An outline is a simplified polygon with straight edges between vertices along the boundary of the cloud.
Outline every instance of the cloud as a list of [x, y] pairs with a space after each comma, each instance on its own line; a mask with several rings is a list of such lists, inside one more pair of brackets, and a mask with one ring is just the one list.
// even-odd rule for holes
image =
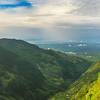
[[[71, 29], [76, 28], [99, 28], [100, 24], [100, 19], [99, 17], [95, 15], [96, 16], [90, 16], [90, 11], [91, 13], [96, 6], [98, 9], [99, 5], [98, 7], [99, 0], [94, 1], [90, 2], [90, 0], [84, 0], [86, 1], [78, 0], [59, 0], [54, 0], [56, 1], [50, 0], [52, 1], [48, 0], [47, 1], [43, 0], [29, 0], [25, 1], [25, 0], [24, 1], [30, 3], [33, 7], [33, 5], [37, 5], [36, 6], [29, 9], [25, 7], [21, 6], [22, 7], [9, 8], [2, 10], [0, 10], [0, 13], [1, 17], [0, 22], [1, 22], [3, 27], [6, 26], [25, 26], [30, 27], [50, 28], [55, 27]], [[88, 5], [91, 5], [91, 9], [89, 9]], [[97, 13], [99, 11], [93, 11]], [[22, 1], [24, 0], [20, 1], [20, 2], [24, 2]], [[13, 1], [11, 2], [16, 2], [14, 1]], [[94, 6], [93, 4], [94, 2]]]
[[[98, 0], [93, 1], [87, 0], [45, 0], [19, 0], [21, 1], [11, 0], [9, 3], [8, 0], [1, 0], [1, 4], [4, 6], [5, 5], [10, 5], [8, 4], [14, 5], [18, 5], [14, 7], [8, 7], [5, 9], [0, 9], [0, 30], [2, 30], [0, 33], [1, 34], [4, 32], [4, 35], [1, 36], [11, 36], [27, 38], [27, 37], [30, 38], [34, 37], [37, 38], [44, 38], [44, 37], [49, 39], [54, 38], [56, 39], [56, 36], [58, 39], [65, 38], [63, 39], [69, 38], [67, 37], [74, 38], [79, 37], [84, 35], [84, 34], [89, 32], [88, 37], [90, 33], [94, 34], [88, 30], [92, 30], [94, 32], [95, 29], [100, 29], [100, 17], [99, 11], [100, 13], [100, 6], [99, 8], [100, 1]], [[31, 5], [31, 7], [27, 8], [28, 5], [21, 5], [22, 2], [24, 2]], [[17, 34], [14, 30], [18, 31], [21, 34]], [[6, 32], [9, 32], [9, 35], [6, 34]], [[8, 30], [9, 31], [3, 31], [6, 30]], [[38, 30], [40, 31], [35, 31]], [[87, 30], [89, 31], [86, 31]], [[82, 31], [84, 32], [81, 32]], [[98, 32], [99, 34], [99, 31]], [[39, 35], [36, 35], [37, 34]]]
[[71, 13], [75, 13], [80, 15], [89, 16], [94, 16], [99, 17], [100, 15], [99, 11], [100, 13], [100, 8], [99, 3], [100, 5], [100, 0], [75, 0], [73, 4], [73, 5], [77, 5], [78, 8], [72, 11]]
[[[21, 24], [20, 25], [24, 24], [25, 26], [26, 24], [31, 27], [31, 26], [35, 27], [34, 26], [38, 27], [37, 26], [39, 27], [44, 26], [44, 27], [47, 26], [47, 27], [56, 23], [56, 21], [60, 19], [64, 19], [65, 18], [62, 18], [66, 16], [66, 12], [70, 12], [72, 8], [73, 9], [75, 8], [71, 6], [70, 3], [69, 1], [69, 3], [67, 2], [68, 3], [66, 8], [66, 4], [64, 5], [59, 6], [60, 4], [59, 2], [59, 5], [55, 3], [51, 4], [50, 2], [50, 4], [46, 4], [41, 7], [38, 7], [34, 9], [35, 8], [29, 9], [27, 9], [23, 7], [18, 8], [14, 8], [10, 9], [11, 8], [2, 11], [4, 12], [0, 15], [4, 16], [0, 19], [4, 18], [2, 19], [4, 19], [5, 14], [8, 20], [9, 20], [9, 19], [13, 21], [9, 21], [14, 23], [13, 24], [13, 25], [17, 25], [16, 21], [19, 22], [19, 20]], [[14, 22], [13, 18], [14, 19], [16, 20]], [[17, 13], [14, 13], [15, 12]]]

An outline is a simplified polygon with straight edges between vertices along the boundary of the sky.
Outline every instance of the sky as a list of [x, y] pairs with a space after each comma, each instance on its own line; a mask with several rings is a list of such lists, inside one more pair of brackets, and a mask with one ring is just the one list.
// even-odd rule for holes
[[81, 40], [88, 41], [99, 41], [100, 35], [100, 0], [0, 0], [0, 38], [12, 38], [21, 39], [29, 41], [41, 40], [50, 41], [83, 41]]

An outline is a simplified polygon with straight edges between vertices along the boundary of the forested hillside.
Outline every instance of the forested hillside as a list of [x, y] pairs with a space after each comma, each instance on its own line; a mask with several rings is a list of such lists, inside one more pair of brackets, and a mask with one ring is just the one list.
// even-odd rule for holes
[[[24, 59], [31, 63], [32, 64], [40, 70], [46, 78], [48, 80], [51, 82], [54, 82], [54, 84], [58, 84], [60, 85], [61, 83], [68, 82], [64, 84], [67, 84], [66, 85], [75, 80], [75, 79], [79, 78], [80, 75], [89, 68], [90, 64], [91, 63], [81, 58], [73, 56], [65, 55], [67, 54], [62, 54], [61, 52], [57, 52], [52, 50], [45, 50], [40, 48], [33, 44], [30, 44], [26, 42], [21, 40], [9, 39], [1, 39], [0, 41], [0, 45], [7, 49], [8, 50], [9, 50], [18, 54]], [[64, 86], [66, 86], [64, 85], [62, 85]]]
[[0, 100], [45, 100], [52, 94], [56, 93], [58, 90], [59, 89], [51, 84], [52, 83], [47, 82], [45, 78], [41, 72], [35, 67], [30, 63], [21, 58], [20, 56], [5, 49], [1, 47], [0, 48]]

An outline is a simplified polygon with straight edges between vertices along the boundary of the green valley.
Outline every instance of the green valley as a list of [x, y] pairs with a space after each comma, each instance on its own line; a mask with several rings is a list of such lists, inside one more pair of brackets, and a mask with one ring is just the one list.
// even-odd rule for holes
[[100, 100], [100, 0], [0, 0], [0, 100]]
[[[97, 72], [99, 72], [99, 66], [98, 68], [99, 63], [97, 63], [93, 65], [91, 61], [75, 56], [69, 55], [64, 54], [58, 51], [51, 50], [47, 50], [40, 48], [37, 46], [33, 44], [28, 43], [22, 40], [10, 39], [0, 39], [0, 46], [2, 46], [0, 52], [0, 63], [3, 67], [0, 72], [4, 72], [5, 73], [3, 77], [0, 77], [2, 85], [4, 86], [1, 86], [1, 91], [6, 89], [6, 87], [9, 88], [9, 92], [8, 89], [5, 95], [2, 95], [1, 93], [1, 97], [8, 100], [33, 100], [48, 100], [46, 99], [55, 100], [68, 100], [75, 96], [79, 91], [81, 88], [90, 84], [97, 80], [98, 76]], [[4, 79], [8, 76], [9, 77], [8, 79]], [[9, 94], [12, 93], [13, 91], [13, 94]]]

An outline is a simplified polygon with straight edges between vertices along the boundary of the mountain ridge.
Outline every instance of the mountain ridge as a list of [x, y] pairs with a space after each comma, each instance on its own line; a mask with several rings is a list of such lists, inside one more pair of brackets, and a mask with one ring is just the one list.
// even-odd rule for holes
[[[44, 78], [43, 79], [43, 85], [40, 81], [41, 81], [41, 74], [37, 72], [36, 74], [39, 74], [38, 78], [39, 80], [38, 82], [33, 82], [39, 87], [37, 88], [36, 88], [34, 92], [36, 92], [34, 96], [34, 100], [45, 100], [56, 93], [60, 92], [58, 91], [62, 91], [66, 89], [67, 89], [70, 84], [80, 77], [80, 75], [88, 69], [91, 64], [91, 62], [87, 61], [86, 60], [82, 58], [69, 55], [63, 54], [62, 53], [58, 51], [48, 50], [42, 49], [37, 46], [36, 45], [25, 42], [23, 40], [9, 39], [0, 39], [0, 46], [1, 46], [7, 50], [14, 53], [14, 54], [19, 55], [20, 59], [23, 60], [28, 61], [26, 62], [30, 65], [34, 66], [34, 68], [39, 69], [42, 73]], [[26, 74], [23, 75], [22, 74], [23, 73], [19, 73], [20, 77], [22, 75], [22, 77], [19, 79], [19, 83], [21, 79], [25, 82], [23, 79], [23, 76], [26, 77], [27, 78], [28, 76], [28, 80], [27, 79], [25, 87], [26, 86], [28, 85], [27, 81], [29, 80], [30, 81], [31, 81], [31, 77]], [[11, 73], [16, 75], [16, 79], [17, 78], [19, 77], [15, 74], [17, 72], [16, 68], [18, 67], [16, 66], [14, 66], [13, 71], [12, 73], [12, 70], [10, 71]], [[22, 67], [21, 71], [23, 72], [23, 67]], [[37, 80], [37, 77], [35, 77], [33, 78]], [[32, 95], [34, 95], [31, 92], [29, 93]], [[16, 63], [16, 61], [13, 61], [13, 63]], [[21, 65], [20, 62], [18, 66], [20, 66]], [[8, 59], [10, 58], [6, 58], [4, 59]], [[29, 70], [28, 70], [29, 72], [31, 71]], [[14, 82], [13, 80], [12, 84]], [[39, 95], [37, 94], [38, 92], [39, 94]], [[31, 72], [32, 74], [32, 69]], [[12, 66], [11, 64], [10, 66]], [[23, 82], [22, 84], [24, 84]], [[41, 85], [39, 84], [41, 83]], [[9, 54], [10, 56], [10, 53]], [[34, 86], [33, 87], [34, 89]]]
[[61, 81], [72, 78], [74, 79], [75, 77], [75, 79], [79, 77], [90, 65], [89, 62], [81, 58], [77, 57], [64, 54], [61, 53], [61, 52], [50, 50], [46, 50], [42, 49], [37, 46], [33, 44], [30, 44], [22, 40], [10, 39], [0, 39], [0, 45], [6, 49], [18, 54], [19, 55], [24, 59], [29, 62], [35, 66], [38, 66], [36, 67], [40, 69], [39, 70], [43, 73], [46, 78], [51, 77], [53, 82], [54, 81], [56, 80], [53, 78], [60, 79], [61, 79]]
[[[12, 52], [7, 50], [0, 46], [0, 99], [3, 100], [27, 100], [31, 95], [31, 99], [34, 98], [32, 99], [36, 98], [36, 100], [37, 100], [37, 98], [34, 94], [34, 93], [37, 94], [38, 92], [42, 94], [42, 92], [36, 90], [39, 89], [41, 90], [42, 85], [45, 84], [45, 78], [41, 72], [35, 67], [31, 64], [23, 59], [18, 55]], [[27, 92], [27, 91], [29, 91], [28, 95]], [[41, 97], [42, 99], [42, 96]]]

